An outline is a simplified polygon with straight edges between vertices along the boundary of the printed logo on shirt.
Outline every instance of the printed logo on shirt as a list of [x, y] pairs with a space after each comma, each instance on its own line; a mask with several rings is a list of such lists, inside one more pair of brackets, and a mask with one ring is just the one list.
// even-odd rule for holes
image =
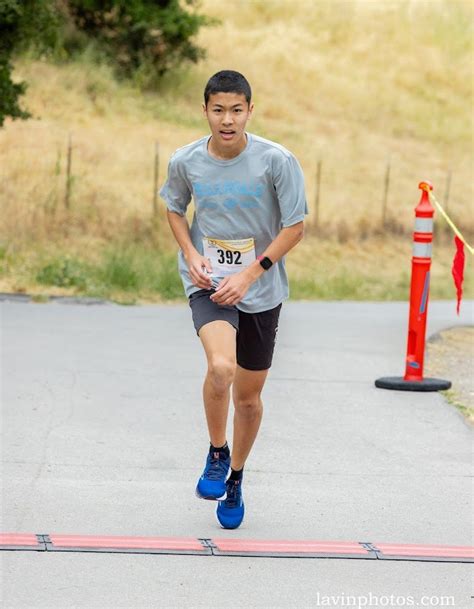
[[265, 185], [260, 182], [246, 182], [234, 180], [225, 180], [217, 182], [210, 183], [200, 182], [194, 182], [193, 186], [195, 199], [200, 209], [216, 209], [223, 205], [226, 210], [233, 211], [238, 208], [243, 209], [259, 208], [260, 203], [258, 199], [263, 195]]
[[239, 195], [260, 197], [263, 194], [264, 186], [261, 182], [246, 182], [234, 180], [223, 180], [221, 181], [212, 183], [200, 182], [193, 182], [193, 186], [195, 195], [200, 196], [231, 195]]

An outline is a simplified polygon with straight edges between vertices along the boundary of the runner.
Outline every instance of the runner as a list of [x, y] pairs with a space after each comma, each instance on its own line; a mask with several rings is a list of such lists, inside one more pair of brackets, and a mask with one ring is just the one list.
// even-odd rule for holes
[[[281, 306], [289, 294], [284, 255], [302, 239], [304, 215], [308, 213], [302, 170], [294, 155], [281, 145], [247, 132], [246, 127], [253, 110], [250, 85], [243, 74], [225, 69], [212, 76], [205, 87], [203, 113], [209, 124], [211, 134], [175, 151], [170, 160], [167, 179], [159, 193], [166, 202], [169, 224], [179, 245], [178, 266], [186, 295], [189, 299], [195, 329], [202, 343], [207, 359], [208, 368], [203, 387], [203, 399], [210, 440], [210, 446], [204, 471], [197, 484], [196, 493], [199, 498], [218, 501], [216, 513], [221, 527], [229, 529], [237, 528], [244, 518], [244, 503], [242, 493], [243, 469], [259, 430], [263, 409], [261, 394], [272, 360]], [[234, 408], [232, 456], [226, 439], [226, 432], [231, 386]], [[190, 230], [185, 214], [192, 197], [196, 208]]]

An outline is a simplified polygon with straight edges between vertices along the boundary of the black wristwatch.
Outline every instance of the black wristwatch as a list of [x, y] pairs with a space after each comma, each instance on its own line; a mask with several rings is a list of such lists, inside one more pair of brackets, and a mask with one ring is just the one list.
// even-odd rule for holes
[[259, 260], [260, 264], [264, 270], [269, 270], [273, 264], [273, 263], [270, 258], [259, 255], [261, 256], [257, 256], [257, 260]]

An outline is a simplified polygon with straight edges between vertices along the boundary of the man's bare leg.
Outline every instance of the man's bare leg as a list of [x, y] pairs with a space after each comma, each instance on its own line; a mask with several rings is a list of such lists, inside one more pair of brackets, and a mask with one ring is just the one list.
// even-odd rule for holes
[[233, 381], [236, 369], [236, 330], [229, 322], [221, 320], [217, 320], [206, 324], [199, 330], [199, 335], [206, 353], [208, 368], [203, 387], [203, 398], [210, 440], [213, 446], [220, 447], [226, 443], [226, 429], [230, 396], [230, 387]]
[[232, 469], [237, 470], [242, 469], [253, 445], [259, 429], [263, 413], [263, 404], [261, 398], [261, 393], [269, 370], [255, 371], [247, 370], [237, 365], [233, 386], [234, 418], [234, 425], [231, 464]]

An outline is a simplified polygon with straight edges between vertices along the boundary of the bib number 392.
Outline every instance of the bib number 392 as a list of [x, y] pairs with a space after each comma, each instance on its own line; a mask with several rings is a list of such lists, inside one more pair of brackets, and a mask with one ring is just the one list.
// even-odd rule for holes
[[207, 237], [203, 239], [204, 255], [210, 260], [213, 271], [213, 276], [220, 277], [233, 274], [249, 266], [255, 259], [255, 246], [253, 238], [234, 240], [221, 240]]
[[219, 264], [242, 265], [242, 254], [240, 251], [224, 250], [219, 248], [217, 249], [218, 261]]

